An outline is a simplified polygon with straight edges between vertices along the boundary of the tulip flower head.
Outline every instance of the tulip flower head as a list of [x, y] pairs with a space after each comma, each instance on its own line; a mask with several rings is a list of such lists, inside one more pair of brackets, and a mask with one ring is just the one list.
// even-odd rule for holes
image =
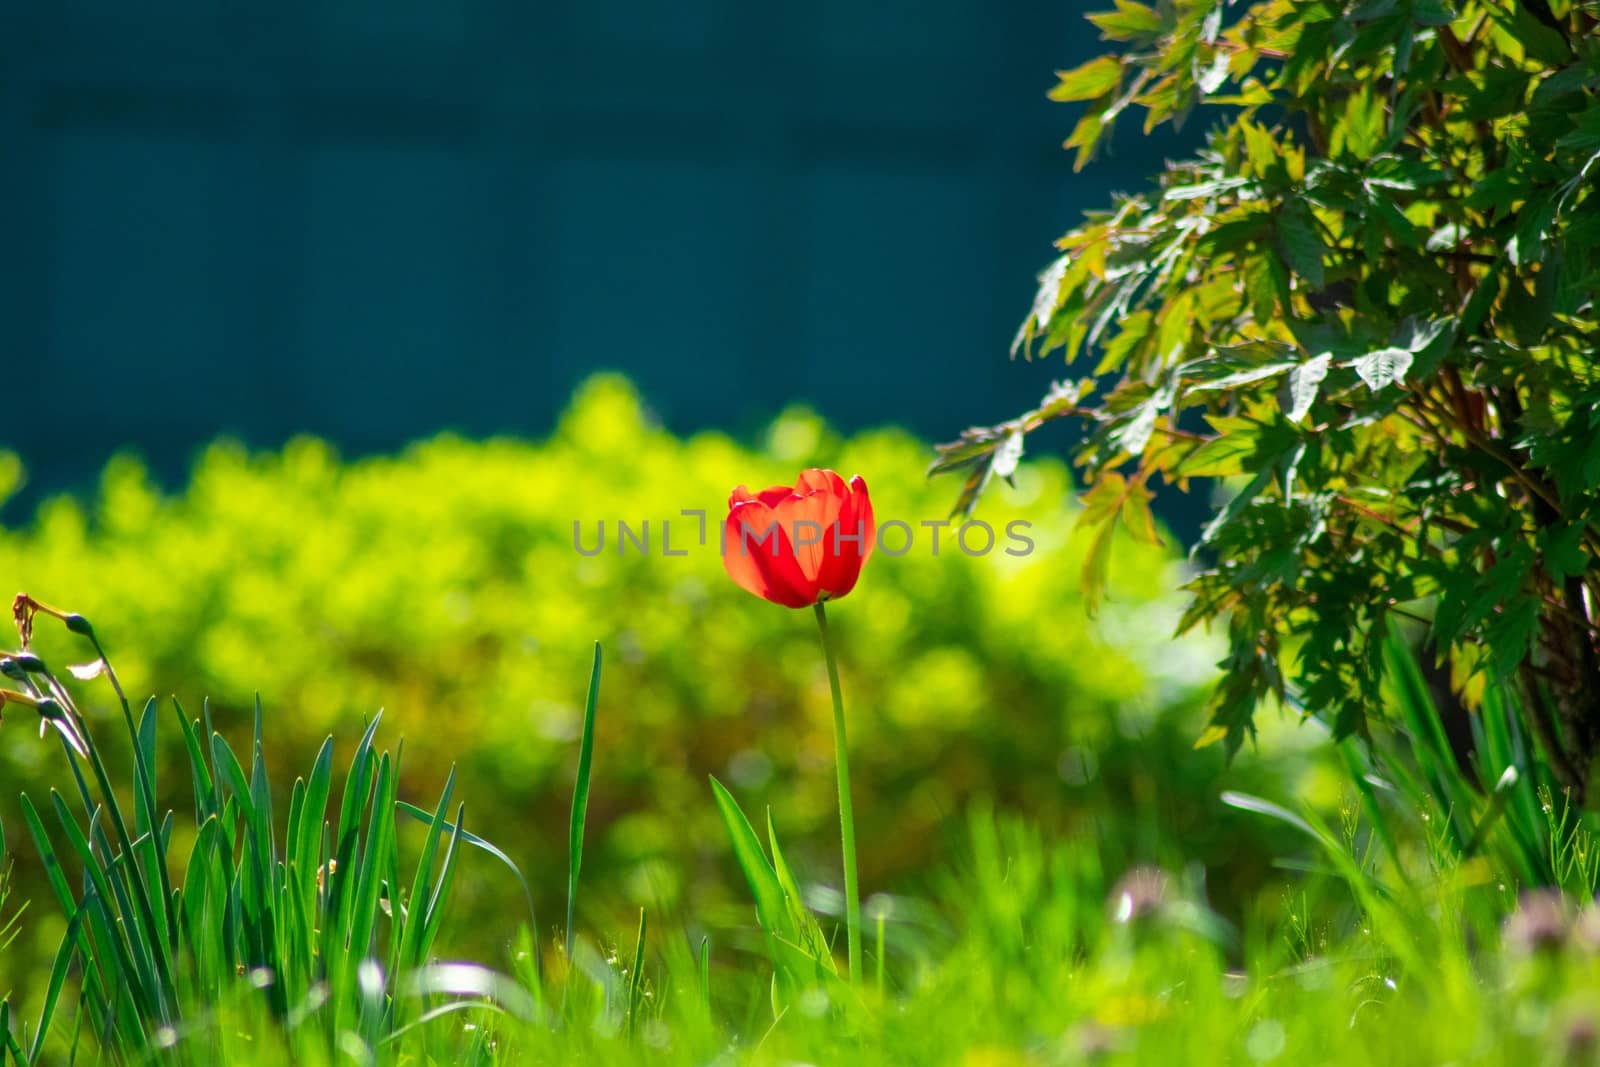
[[741, 484], [731, 493], [722, 547], [722, 560], [731, 578], [745, 590], [785, 607], [802, 608], [850, 593], [875, 543], [875, 525], [867, 485], [858, 474], [848, 484], [832, 470], [808, 469], [801, 472], [794, 487], [775, 486], [753, 494]]

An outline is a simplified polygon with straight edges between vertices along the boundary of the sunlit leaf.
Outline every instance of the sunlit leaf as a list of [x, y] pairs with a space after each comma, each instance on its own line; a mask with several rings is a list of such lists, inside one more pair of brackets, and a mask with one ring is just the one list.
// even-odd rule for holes
[[1057, 72], [1059, 82], [1048, 94], [1051, 99], [1062, 102], [1091, 100], [1114, 90], [1120, 82], [1122, 65], [1115, 57], [1101, 56], [1069, 71]]
[[1413, 352], [1406, 348], [1386, 347], [1367, 354], [1355, 360], [1353, 366], [1360, 378], [1375, 392], [1393, 384], [1397, 385], [1402, 382], [1415, 357]]
[[1299, 422], [1306, 417], [1316, 399], [1321, 384], [1327, 376], [1332, 358], [1331, 354], [1323, 353], [1307, 360], [1289, 373], [1289, 386], [1291, 405], [1285, 416], [1292, 422]]

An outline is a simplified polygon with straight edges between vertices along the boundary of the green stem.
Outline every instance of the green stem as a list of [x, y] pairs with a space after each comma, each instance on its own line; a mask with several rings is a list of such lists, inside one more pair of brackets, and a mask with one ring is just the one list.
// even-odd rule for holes
[[827, 667], [833, 703], [836, 758], [844, 870], [849, 976], [853, 983], [861, 978], [860, 911], [854, 822], [850, 788], [847, 739], [843, 703], [835, 658], [830, 641], [824, 604], [820, 601], [814, 605]]
[[882, 997], [885, 986], [885, 932], [886, 920], [882, 909], [879, 909], [876, 919], [876, 984], [878, 996]]

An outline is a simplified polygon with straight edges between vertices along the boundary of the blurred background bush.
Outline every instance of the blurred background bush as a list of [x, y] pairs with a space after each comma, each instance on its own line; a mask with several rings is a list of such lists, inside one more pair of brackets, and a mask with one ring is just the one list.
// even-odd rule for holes
[[[857, 590], [829, 614], [838, 631], [854, 761], [864, 892], [916, 890], [923, 873], [939, 865], [968, 800], [989, 796], [1050, 832], [1097, 834], [1112, 857], [1199, 865], [1231, 908], [1249, 902], [1277, 845], [1261, 823], [1216, 804], [1220, 783], [1279, 793], [1304, 772], [1296, 745], [1272, 745], [1272, 766], [1250, 755], [1226, 770], [1219, 750], [1191, 751], [1216, 649], [1208, 640], [1172, 640], [1183, 567], [1176, 554], [1124, 539], [1116, 545], [1112, 592], [1097, 620], [1088, 618], [1077, 590], [1082, 558], [1067, 470], [1053, 459], [1024, 464], [1014, 488], [990, 493], [978, 515], [999, 530], [1017, 518], [1031, 522], [1032, 554], [968, 557], [944, 533], [936, 556], [924, 521], [946, 516], [952, 487], [924, 479], [928, 446], [899, 430], [838, 436], [814, 413], [793, 409], [772, 423], [754, 449], [714, 431], [681, 438], [658, 427], [626, 380], [602, 375], [584, 385], [547, 441], [431, 439], [394, 456], [343, 462], [326, 443], [303, 438], [267, 454], [220, 442], [204, 452], [184, 493], [160, 493], [132, 458], [113, 461], [92, 500], [51, 499], [28, 525], [0, 532], [0, 571], [15, 587], [91, 618], [132, 694], [176, 695], [193, 717], [208, 696], [218, 730], [245, 737], [254, 693], [263, 701], [269, 761], [280, 774], [303, 773], [324, 733], [349, 746], [371, 714], [385, 707], [384, 737], [406, 739], [402, 795], [430, 807], [452, 762], [460, 765], [469, 826], [501, 843], [530, 874], [548, 938], [563, 890], [566, 816], [592, 641], [606, 648], [585, 876], [591, 912], [650, 906], [658, 912], [747, 921], [705, 778], [717, 774], [753, 813], [770, 804], [791, 856], [811, 879], [833, 881], [837, 830], [827, 687], [812, 620], [739, 591], [682, 509], [706, 509], [714, 537], [731, 485], [790, 482], [800, 466], [825, 465], [868, 478], [880, 523], [899, 518], [916, 531], [910, 552], [874, 556]], [[0, 732], [0, 771], [14, 788], [62, 781], [60, 753], [19, 719]], [[466, 918], [505, 913], [519, 898], [510, 878], [479, 856], [479, 875], [461, 882]], [[56, 627], [41, 627], [36, 642], [53, 665], [89, 657]], [[456, 923], [461, 949], [492, 953], [505, 923]], [[650, 524], [650, 553], [618, 553], [615, 523]], [[110, 694], [96, 683], [81, 688], [112, 738]], [[574, 549], [575, 523], [588, 549], [604, 521], [606, 550], [589, 558]], [[670, 519], [677, 557], [662, 555], [661, 522]], [[176, 755], [170, 707], [162, 708], [166, 752]], [[20, 833], [13, 792], [0, 813]]]

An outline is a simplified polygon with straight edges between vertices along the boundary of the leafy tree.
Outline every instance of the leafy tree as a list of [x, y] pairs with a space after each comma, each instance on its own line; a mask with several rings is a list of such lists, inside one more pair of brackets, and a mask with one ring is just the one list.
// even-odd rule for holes
[[957, 509], [970, 508], [985, 483], [1015, 467], [1026, 433], [1059, 418], [1087, 423], [1077, 456], [1089, 485], [1085, 518], [1095, 531], [1081, 579], [1092, 604], [1101, 598], [1116, 523], [1148, 541], [1157, 537], [1149, 506], [1154, 481], [1187, 489], [1191, 479], [1225, 479], [1233, 492], [1199, 537], [1200, 572], [1182, 628], [1223, 620], [1231, 646], [1203, 742], [1244, 743], [1261, 700], [1271, 696], [1329, 719], [1337, 736], [1368, 735], [1384, 676], [1383, 637], [1398, 620], [1417, 620], [1469, 706], [1487, 679], [1507, 679], [1523, 689], [1526, 720], [1557, 780], [1580, 796], [1600, 750], [1600, 661], [1597, 656], [1600, 453], [1600, 312], [1595, 303], [1600, 223], [1592, 171], [1600, 157], [1600, 3], [1533, 0], [1269, 0], [1239, 11], [1218, 0], [1115, 1], [1117, 10], [1089, 18], [1121, 51], [1060, 74], [1052, 98], [1088, 104], [1066, 144], [1088, 162], [1126, 111], [1143, 110], [1145, 131], [1212, 105], [1220, 118], [1195, 157], [1168, 164], [1152, 191], [1124, 197], [1062, 237], [1012, 349], [1033, 359], [1058, 350], [1086, 375], [1057, 384], [1036, 410], [943, 446], [933, 469], [969, 475]]

